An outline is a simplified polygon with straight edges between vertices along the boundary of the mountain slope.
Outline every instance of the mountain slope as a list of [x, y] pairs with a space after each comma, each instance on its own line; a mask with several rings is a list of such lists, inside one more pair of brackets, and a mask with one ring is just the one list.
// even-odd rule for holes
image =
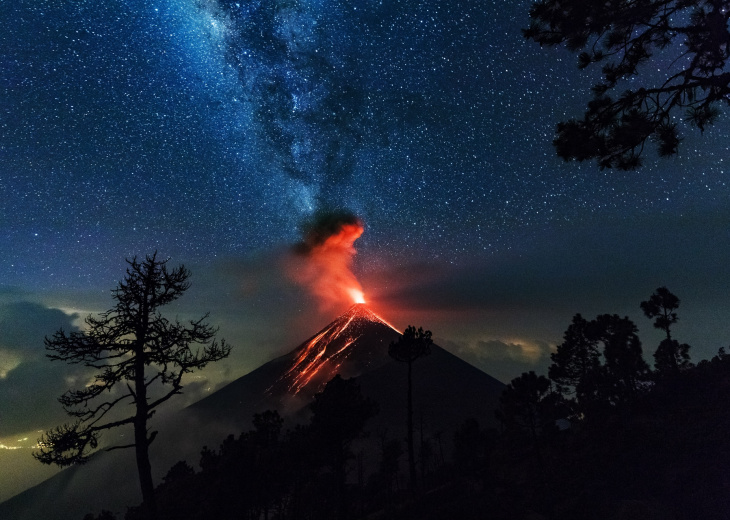
[[[289, 424], [308, 421], [307, 403], [336, 372], [347, 378], [357, 376], [364, 394], [380, 404], [380, 413], [367, 427], [372, 431], [388, 431], [391, 436], [403, 437], [405, 430], [405, 366], [388, 357], [388, 345], [399, 337], [399, 332], [363, 305], [356, 305], [289, 353], [265, 364], [184, 410], [155, 417], [155, 427], [161, 431], [150, 452], [157, 482], [175, 462], [183, 459], [196, 466], [203, 445], [215, 447], [230, 433], [237, 434], [250, 428], [252, 414], [275, 408], [288, 419]], [[4, 520], [34, 520], [40, 518], [79, 520], [86, 512], [97, 512], [102, 508], [117, 512], [121, 518], [126, 507], [140, 502], [133, 454], [123, 450], [95, 455], [88, 465], [64, 470], [52, 478], [0, 504], [0, 517]], [[475, 416], [484, 424], [490, 421], [503, 384], [434, 344], [431, 355], [414, 363], [414, 392], [416, 421], [421, 423], [426, 435], [445, 434], [449, 446], [451, 433], [466, 417]]]

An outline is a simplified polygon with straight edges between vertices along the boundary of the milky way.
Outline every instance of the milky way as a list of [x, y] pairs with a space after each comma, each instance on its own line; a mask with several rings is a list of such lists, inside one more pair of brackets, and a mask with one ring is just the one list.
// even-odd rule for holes
[[[527, 3], [460, 1], [342, 2], [322, 0], [229, 2], [224, 0], [72, 2], [29, 0], [0, 6], [2, 217], [3, 255], [0, 274], [9, 285], [95, 285], [126, 256], [158, 249], [170, 256], [198, 259], [241, 254], [297, 239], [297, 224], [321, 207], [346, 208], [360, 215], [369, 227], [360, 245], [380, 257], [410, 255], [399, 243], [428, 243], [429, 255], [457, 262], [466, 255], [498, 253], [550, 226], [589, 219], [671, 211], [720, 202], [729, 195], [722, 164], [714, 154], [727, 155], [724, 129], [697, 143], [691, 135], [684, 159], [654, 163], [636, 175], [596, 171], [593, 165], [567, 166], [555, 158], [550, 143], [555, 122], [582, 109], [587, 81], [576, 76], [573, 57], [558, 50], [543, 50], [522, 40], [519, 29], [526, 24]], [[698, 160], [694, 149], [707, 146]]]

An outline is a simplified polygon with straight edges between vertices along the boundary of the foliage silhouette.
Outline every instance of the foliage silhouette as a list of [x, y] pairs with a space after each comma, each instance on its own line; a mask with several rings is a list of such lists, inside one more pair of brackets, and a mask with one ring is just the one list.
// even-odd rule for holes
[[627, 317], [622, 318], [617, 315], [603, 314], [589, 322], [577, 313], [564, 335], [564, 341], [551, 356], [552, 363], [548, 371], [550, 379], [555, 382], [558, 391], [572, 408], [572, 417], [578, 419], [600, 413], [608, 408], [631, 402], [642, 389], [649, 378], [649, 367], [643, 359], [641, 345], [635, 324]]
[[[542, 473], [545, 469], [541, 445], [541, 439], [555, 428], [556, 413], [558, 400], [558, 395], [553, 392], [551, 382], [547, 377], [537, 375], [534, 371], [529, 371], [514, 379], [507, 385], [500, 398], [500, 406], [496, 413], [497, 418], [501, 421], [509, 434], [517, 434], [520, 443], [531, 445], [535, 460]], [[520, 433], [526, 433], [527, 437], [524, 441]]]
[[[168, 271], [167, 260], [157, 260], [156, 253], [139, 262], [136, 257], [129, 261], [125, 277], [112, 292], [115, 306], [98, 317], [90, 316], [86, 318], [87, 331], [67, 333], [61, 329], [45, 342], [49, 358], [98, 370], [93, 383], [82, 389], [68, 391], [58, 399], [68, 414], [76, 419], [74, 423], [62, 425], [45, 433], [38, 443], [39, 449], [32, 455], [42, 463], [64, 466], [86, 462], [89, 450], [97, 448], [101, 432], [129, 424], [134, 427], [134, 443], [109, 449], [134, 447], [144, 506], [149, 516], [154, 516], [155, 508], [154, 493], [148, 449], [158, 432], [148, 432], [148, 423], [158, 407], [183, 389], [182, 380], [184, 375], [228, 356], [230, 348], [223, 340], [220, 344], [214, 340], [216, 329], [205, 323], [207, 315], [186, 324], [170, 321], [160, 314], [160, 308], [178, 299], [189, 287], [190, 272], [182, 266]], [[132, 403], [135, 414], [117, 419], [113, 414], [121, 403]]]
[[103, 510], [96, 516], [91, 513], [87, 514], [83, 517], [83, 520], [116, 520], [116, 516], [111, 512], [107, 510]]
[[[310, 424], [306, 426], [299, 425], [283, 433], [284, 421], [278, 412], [270, 410], [255, 414], [252, 420], [253, 428], [237, 437], [230, 435], [224, 439], [217, 450], [203, 446], [199, 464], [201, 471], [195, 474], [185, 462], [179, 462], [172, 467], [157, 490], [159, 498], [159, 519], [193, 520], [253, 518], [268, 519], [343, 518], [348, 515], [348, 505], [354, 498], [346, 489], [347, 463], [353, 459], [351, 445], [362, 433], [367, 420], [377, 412], [377, 405], [362, 395], [354, 379], [344, 380], [337, 374], [310, 405], [312, 413]], [[139, 520], [141, 511], [133, 510], [126, 520]]]
[[[304, 520], [342, 517], [393, 520], [449, 520], [453, 518], [507, 520], [542, 518], [614, 520], [628, 518], [682, 518], [725, 519], [730, 508], [730, 496], [726, 492], [730, 454], [725, 438], [730, 425], [726, 396], [730, 383], [730, 357], [722, 347], [715, 357], [684, 369], [674, 378], [660, 378], [646, 384], [647, 367], [642, 361], [636, 326], [627, 318], [605, 313], [588, 322], [577, 314], [565, 334], [565, 343], [581, 343], [590, 353], [589, 370], [581, 371], [572, 345], [561, 345], [556, 353], [573, 371], [554, 368], [566, 390], [566, 399], [575, 399], [584, 376], [595, 390], [596, 406], [566, 422], [559, 394], [550, 390], [559, 384], [529, 371], [512, 380], [503, 393], [499, 412], [505, 427], [502, 432], [481, 429], [476, 419], [465, 419], [453, 432], [453, 465], [421, 483], [425, 494], [399, 493], [397, 481], [400, 441], [387, 439], [387, 430], [381, 430], [380, 442], [362, 444], [357, 457], [370, 448], [373, 473], [368, 486], [339, 487], [335, 460], [352, 460], [355, 443], [339, 450], [339, 441], [359, 437], [364, 421], [346, 418], [352, 412], [346, 403], [358, 402], [355, 381], [338, 378], [316, 401], [327, 402], [307, 426], [299, 426], [282, 433], [283, 423], [276, 411], [254, 415], [252, 431], [225, 439], [218, 450], [203, 448], [198, 474], [182, 461], [172, 467], [157, 490], [160, 501], [160, 520], [248, 519]], [[138, 520], [140, 511], [130, 510], [126, 520]]]
[[660, 287], [650, 296], [649, 300], [640, 302], [640, 307], [648, 319], [655, 318], [654, 327], [665, 331], [666, 335], [666, 339], [671, 339], [670, 327], [678, 321], [678, 317], [675, 311], [679, 307], [680, 301], [678, 297], [672, 293], [665, 287]]
[[414, 326], [409, 325], [397, 342], [392, 342], [389, 346], [388, 353], [394, 360], [407, 364], [407, 441], [409, 472], [409, 487], [413, 492], [416, 488], [416, 472], [413, 431], [412, 365], [414, 361], [431, 353], [432, 335], [430, 330], [424, 331], [420, 326], [417, 330]]
[[637, 334], [638, 330], [634, 323], [627, 317], [622, 318], [615, 314], [605, 314], [597, 317], [593, 322], [595, 336], [604, 346], [603, 351], [609, 394], [608, 396], [613, 405], [634, 400], [641, 389], [642, 384], [649, 379], [649, 367], [643, 359], [641, 343]]
[[654, 354], [655, 362], [655, 368], [659, 377], [676, 377], [679, 372], [691, 366], [689, 353], [690, 345], [682, 344], [672, 338], [670, 328], [679, 320], [675, 311], [679, 308], [680, 301], [678, 297], [670, 292], [666, 287], [659, 287], [651, 296], [649, 300], [641, 302], [640, 307], [648, 318], [655, 318], [654, 327], [665, 331], [667, 337], [660, 344]]
[[583, 415], [597, 398], [597, 390], [594, 380], [600, 368], [600, 352], [598, 346], [598, 340], [594, 336], [591, 324], [580, 315], [576, 314], [564, 335], [564, 340], [551, 355], [552, 363], [549, 368], [548, 374], [550, 379], [556, 384], [556, 388], [569, 402], [573, 403], [576, 415]]
[[338, 489], [338, 518], [343, 519], [347, 517], [347, 503], [346, 488], [347, 462], [354, 457], [350, 447], [353, 441], [362, 434], [366, 422], [378, 412], [378, 405], [363, 396], [358, 385], [354, 379], [344, 379], [338, 374], [326, 384], [322, 392], [315, 394], [314, 401], [309, 405], [312, 412], [311, 428], [328, 465], [332, 468]]
[[[727, 25], [730, 7], [726, 0], [618, 0], [607, 2], [599, 0], [538, 0], [530, 7], [530, 27], [523, 30], [524, 36], [542, 45], [564, 45], [569, 51], [579, 52], [578, 67], [582, 69], [601, 63], [602, 80], [593, 87], [593, 96], [582, 119], [571, 119], [558, 124], [554, 145], [559, 156], [566, 160], [596, 159], [601, 168], [633, 169], [639, 166], [647, 139], [656, 141], [659, 156], [676, 155], [681, 140], [676, 121], [682, 119], [702, 132], [716, 120], [730, 93], [730, 73], [726, 69], [730, 48], [730, 33]], [[616, 92], [630, 78], [632, 88], [621, 93]], [[658, 74], [649, 71], [660, 63], [662, 71]]]
[[454, 443], [453, 460], [455, 472], [460, 475], [472, 475], [478, 473], [488, 461], [489, 456], [494, 447], [496, 434], [496, 430], [483, 430], [480, 426], [477, 418], [466, 418], [454, 433]]
[[379, 484], [382, 488], [387, 501], [391, 498], [393, 492], [398, 490], [398, 484], [397, 480], [399, 469], [399, 462], [404, 450], [399, 439], [387, 439], [385, 432], [381, 435], [380, 445], [381, 455], [380, 453], [379, 473], [377, 476], [380, 480]]

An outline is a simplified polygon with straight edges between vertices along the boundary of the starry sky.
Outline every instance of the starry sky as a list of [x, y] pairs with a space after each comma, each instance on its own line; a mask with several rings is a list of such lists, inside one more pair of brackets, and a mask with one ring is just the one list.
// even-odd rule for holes
[[[211, 320], [235, 349], [230, 359], [189, 381], [188, 402], [292, 348], [346, 309], [323, 308], [282, 274], [281, 264], [301, 236], [302, 224], [319, 211], [349, 210], [365, 224], [353, 268], [372, 306], [400, 329], [411, 323], [433, 330], [436, 342], [505, 382], [529, 369], [545, 371], [550, 354], [577, 311], [589, 317], [608, 312], [628, 315], [638, 324], [648, 362], [660, 337], [640, 311], [638, 303], [664, 284], [682, 299], [676, 337], [693, 345], [693, 359], [709, 358], [730, 339], [728, 295], [730, 125], [725, 115], [703, 134], [685, 128], [679, 156], [661, 160], [648, 152], [643, 169], [631, 172], [600, 170], [594, 163], [566, 163], [556, 157], [551, 143], [557, 121], [582, 114], [595, 74], [577, 72], [575, 55], [522, 40], [530, 1], [462, 0], [132, 0], [86, 1], [21, 0], [0, 3], [0, 448], [18, 458], [37, 437], [34, 432], [65, 420], [55, 397], [85, 375], [44, 359], [43, 337], [60, 328], [77, 328], [86, 314], [111, 308], [110, 290], [124, 275], [124, 258], [156, 252], [192, 269], [192, 289], [171, 311], [187, 317], [211, 311]], [[5, 482], [0, 482], [0, 501], [18, 490]]]

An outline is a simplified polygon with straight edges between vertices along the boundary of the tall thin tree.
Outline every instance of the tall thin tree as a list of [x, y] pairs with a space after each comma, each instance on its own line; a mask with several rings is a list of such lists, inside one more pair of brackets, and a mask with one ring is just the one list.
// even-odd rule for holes
[[432, 335], [430, 330], [424, 331], [420, 326], [417, 330], [414, 326], [408, 326], [397, 342], [392, 342], [389, 346], [388, 353], [395, 360], [407, 364], [407, 436], [409, 471], [409, 486], [413, 492], [416, 487], [416, 474], [413, 429], [413, 412], [412, 367], [414, 361], [431, 353]]
[[[181, 392], [183, 375], [229, 356], [231, 346], [214, 340], [217, 330], [206, 323], [208, 315], [188, 323], [172, 322], [160, 314], [160, 308], [178, 299], [189, 287], [190, 272], [182, 265], [170, 271], [167, 267], [167, 260], [158, 260], [156, 253], [139, 262], [136, 257], [128, 261], [126, 276], [112, 292], [115, 306], [97, 317], [91, 315], [86, 318], [86, 331], [65, 333], [62, 329], [44, 341], [50, 359], [81, 365], [97, 370], [93, 383], [81, 389], [68, 391], [58, 398], [65, 410], [76, 421], [55, 428], [45, 433], [39, 441], [34, 457], [42, 463], [63, 466], [83, 463], [88, 459], [90, 451], [98, 447], [101, 431], [132, 424], [134, 432], [134, 442], [128, 445], [110, 447], [106, 450], [134, 447], [145, 515], [151, 519], [157, 514], [148, 448], [158, 432], [148, 430], [148, 424], [157, 407]], [[134, 414], [127, 416], [113, 413], [119, 403], [132, 403]]]
[[640, 303], [641, 308], [647, 318], [655, 318], [653, 326], [666, 332], [666, 338], [659, 345], [654, 354], [656, 371], [661, 376], [675, 376], [682, 370], [691, 366], [689, 351], [690, 347], [688, 344], [681, 344], [676, 340], [672, 338], [670, 328], [678, 321], [677, 310], [681, 300], [665, 287], [658, 287], [648, 300]]

